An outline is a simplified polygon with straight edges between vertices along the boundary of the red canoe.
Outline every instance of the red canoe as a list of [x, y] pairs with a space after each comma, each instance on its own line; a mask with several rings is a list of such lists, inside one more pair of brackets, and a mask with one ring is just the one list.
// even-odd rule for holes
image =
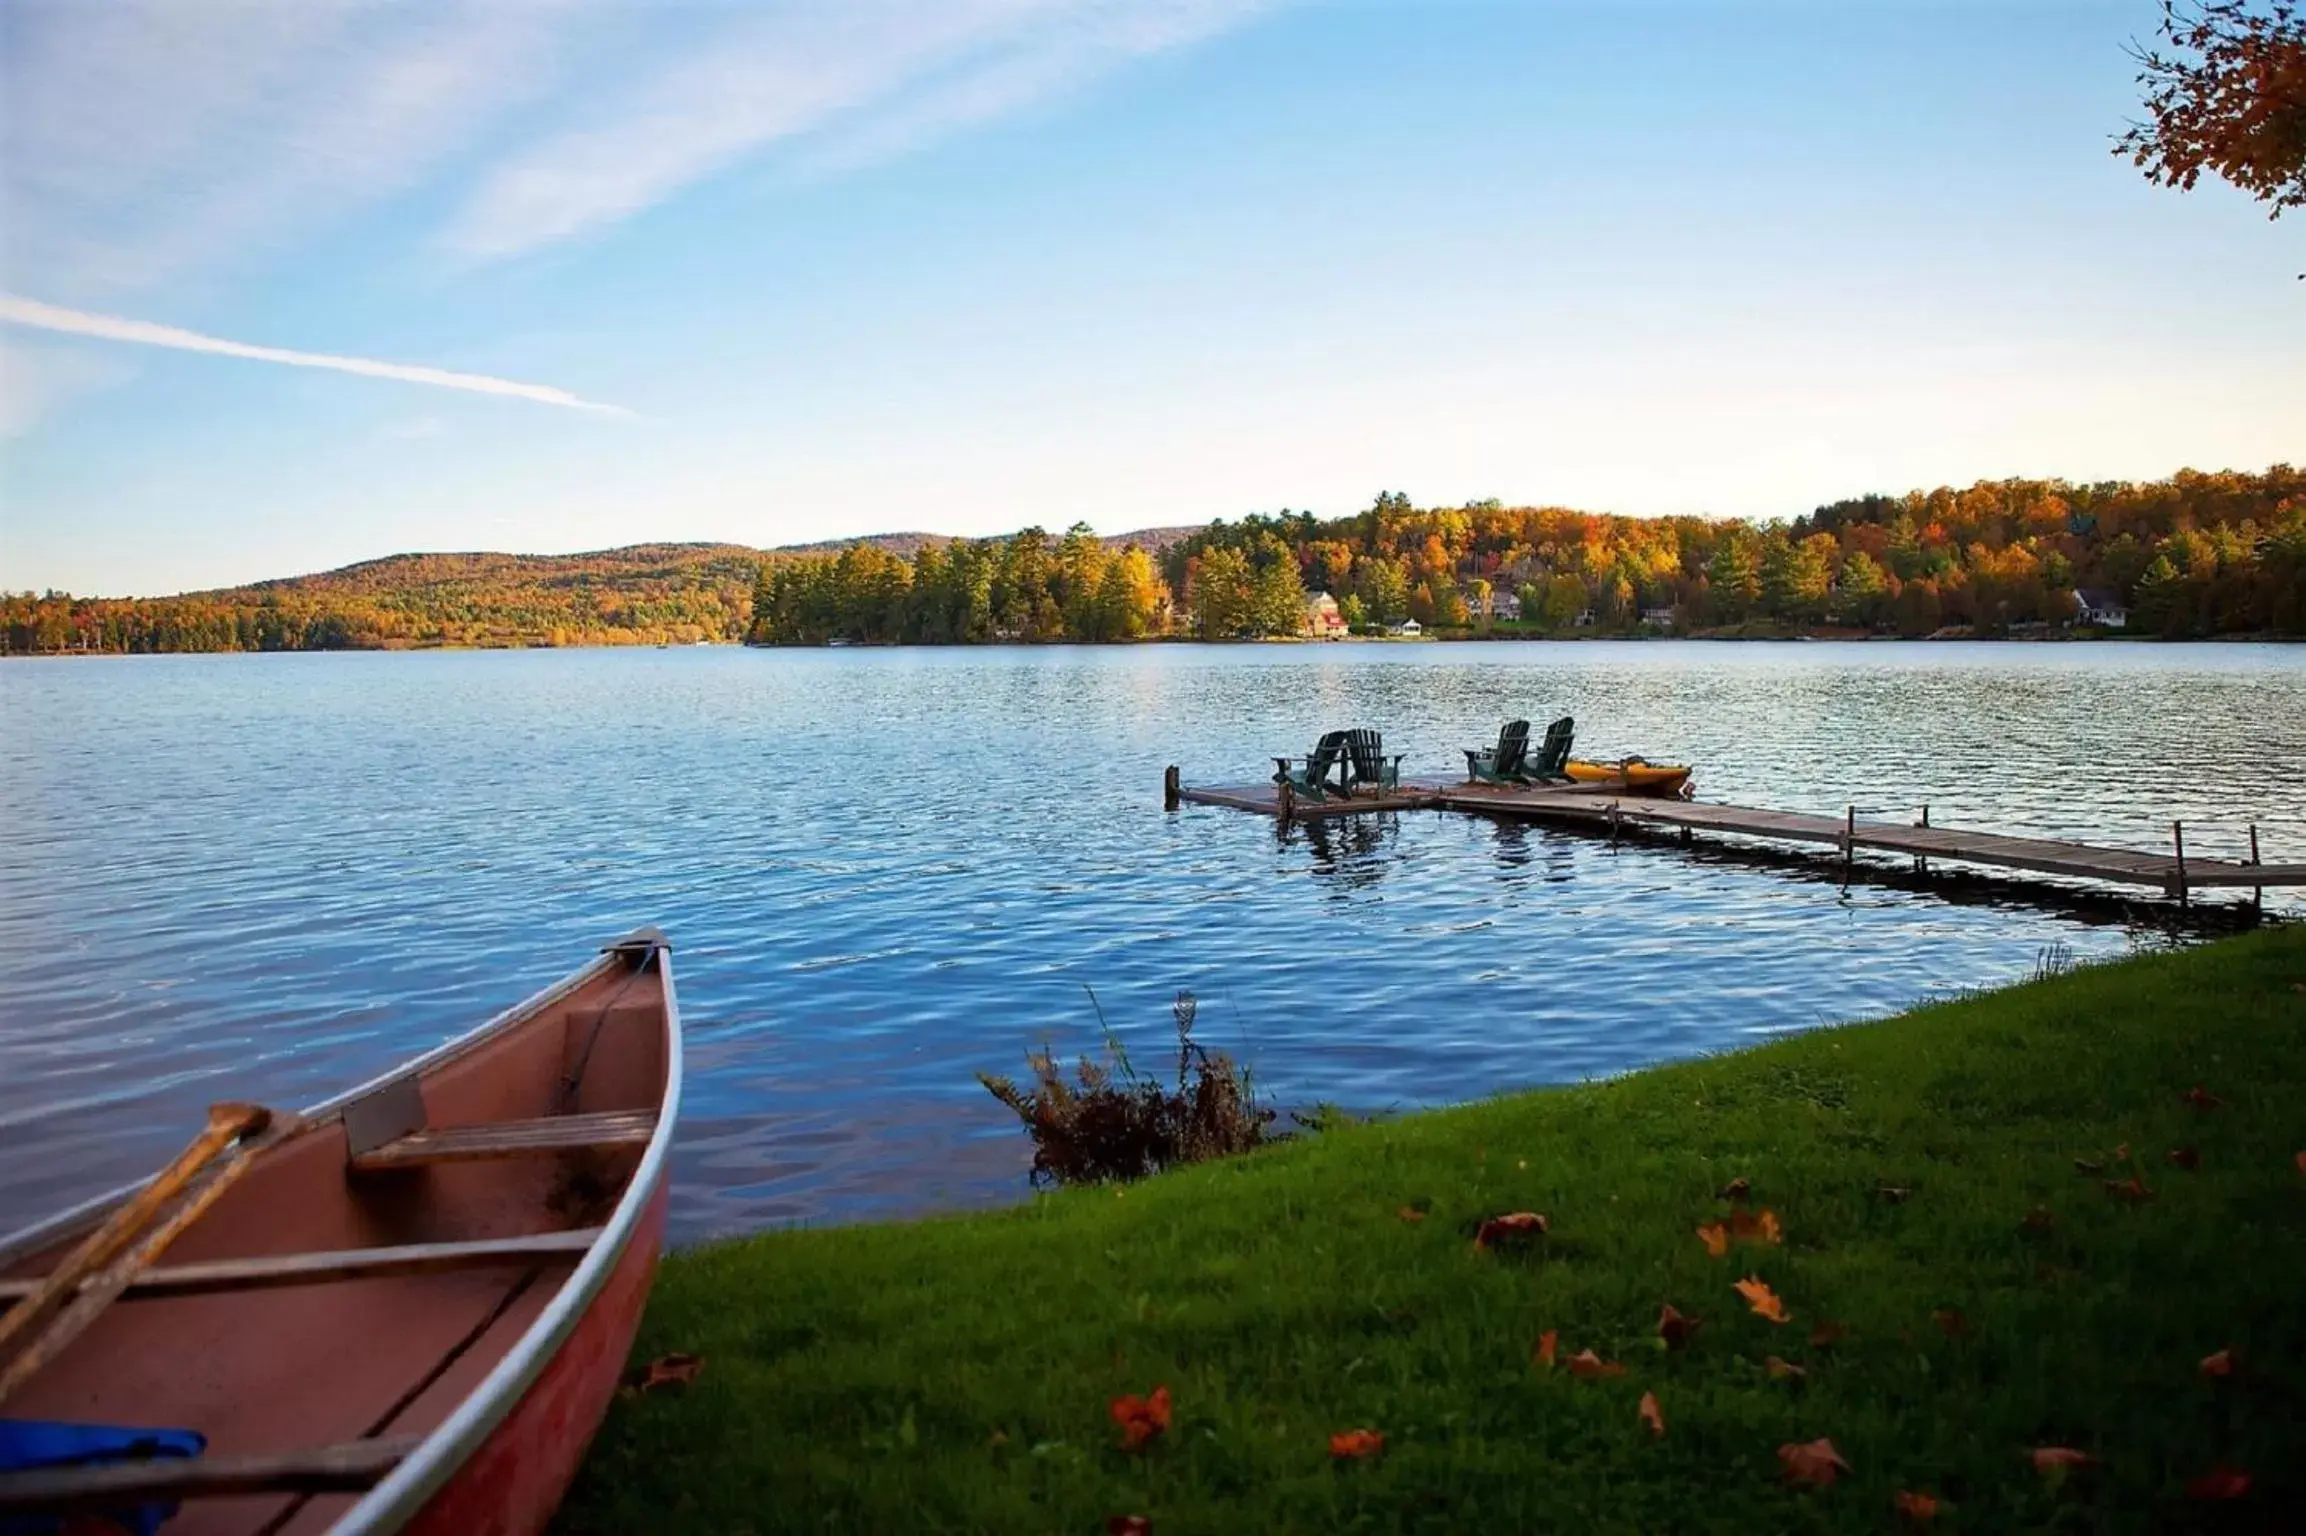
[[296, 1117], [212, 1113], [212, 1145], [187, 1148], [182, 1192], [160, 1201], [172, 1170], [0, 1241], [0, 1441], [81, 1425], [192, 1433], [147, 1438], [139, 1456], [0, 1472], [0, 1516], [179, 1506], [164, 1535], [322, 1532], [528, 1533], [545, 1528], [616, 1390], [657, 1264], [682, 1072], [680, 1029], [667, 943], [643, 929], [559, 983], [413, 1062]]

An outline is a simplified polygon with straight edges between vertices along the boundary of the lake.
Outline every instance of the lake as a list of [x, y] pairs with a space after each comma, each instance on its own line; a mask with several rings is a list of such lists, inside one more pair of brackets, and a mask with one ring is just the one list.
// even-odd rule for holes
[[1329, 725], [1377, 724], [1410, 773], [1450, 773], [1509, 716], [1576, 715], [1581, 751], [1697, 763], [1700, 795], [1818, 812], [1869, 811], [2159, 848], [2182, 817], [2190, 852], [2237, 857], [2255, 819], [2269, 860], [2306, 858], [2306, 649], [2246, 645], [1589, 643], [759, 651], [726, 648], [70, 659], [0, 665], [0, 1229], [150, 1169], [183, 1142], [214, 1098], [308, 1104], [472, 1024], [586, 960], [601, 941], [645, 921], [671, 933], [692, 1073], [676, 1157], [673, 1233], [681, 1242], [778, 1223], [862, 1220], [1020, 1197], [1029, 1145], [973, 1073], [1019, 1071], [1027, 1047], [1095, 1048], [1099, 1008], [1142, 1063], [1171, 1059], [1170, 998], [1196, 992], [1204, 1044], [1240, 1055], [1278, 1101], [1390, 1112], [1621, 1071], [2026, 976], [2051, 945], [2096, 958], [2148, 939], [2113, 907], [2046, 906], [1977, 889], [1852, 885], [1755, 861], [1421, 811], [1295, 831], [1224, 809], [1160, 810], [1163, 765], [1198, 783], [1254, 781]]

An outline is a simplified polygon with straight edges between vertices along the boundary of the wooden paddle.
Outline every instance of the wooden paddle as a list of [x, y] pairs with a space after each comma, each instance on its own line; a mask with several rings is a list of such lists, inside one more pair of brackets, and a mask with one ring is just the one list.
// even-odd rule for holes
[[177, 1237], [192, 1226], [254, 1163], [259, 1153], [305, 1127], [301, 1116], [267, 1114], [257, 1123], [256, 1134], [244, 1133], [228, 1161], [208, 1172], [145, 1234], [79, 1286], [78, 1293], [0, 1372], [0, 1401], [57, 1356], [101, 1315], [135, 1278], [151, 1266]]
[[[123, 1248], [228, 1147], [270, 1125], [273, 1112], [253, 1104], [224, 1103], [210, 1106], [208, 1125], [171, 1163], [119, 1207], [50, 1274], [38, 1292], [0, 1316], [0, 1358], [16, 1355], [0, 1376], [0, 1400], [62, 1345], [45, 1326], [74, 1301], [84, 1282], [111, 1266]], [[161, 1249], [223, 1191], [212, 1186], [162, 1226]]]

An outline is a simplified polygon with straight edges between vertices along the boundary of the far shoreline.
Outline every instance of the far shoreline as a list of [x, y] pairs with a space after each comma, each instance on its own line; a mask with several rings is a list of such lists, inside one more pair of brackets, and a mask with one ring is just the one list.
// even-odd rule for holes
[[830, 649], [921, 650], [1121, 649], [1173, 646], [1265, 646], [1322, 648], [1339, 645], [1597, 644], [1952, 644], [2065, 645], [2132, 644], [2142, 646], [2209, 644], [2300, 646], [2306, 637], [2272, 632], [2171, 636], [2111, 632], [2020, 635], [1941, 632], [1917, 636], [1845, 633], [1720, 633], [1493, 634], [1449, 632], [1414, 636], [1378, 635], [1331, 638], [1286, 635], [1211, 641], [1185, 636], [1146, 637], [1133, 640], [997, 640], [941, 643], [868, 641], [768, 644], [745, 641], [518, 643], [483, 645], [443, 643], [358, 647], [133, 651], [77, 648], [51, 651], [0, 651], [0, 661], [44, 661], [205, 656], [362, 655], [568, 651], [626, 651], [714, 649], [805, 652]]

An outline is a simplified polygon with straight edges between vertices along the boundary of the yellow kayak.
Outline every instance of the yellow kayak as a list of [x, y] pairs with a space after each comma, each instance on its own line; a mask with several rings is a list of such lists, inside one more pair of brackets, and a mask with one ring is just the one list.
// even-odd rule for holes
[[1664, 798], [1685, 795], [1692, 772], [1691, 766], [1651, 764], [1638, 757], [1630, 757], [1621, 761], [1607, 762], [1571, 759], [1564, 766], [1564, 771], [1574, 782], [1622, 784], [1629, 793]]

